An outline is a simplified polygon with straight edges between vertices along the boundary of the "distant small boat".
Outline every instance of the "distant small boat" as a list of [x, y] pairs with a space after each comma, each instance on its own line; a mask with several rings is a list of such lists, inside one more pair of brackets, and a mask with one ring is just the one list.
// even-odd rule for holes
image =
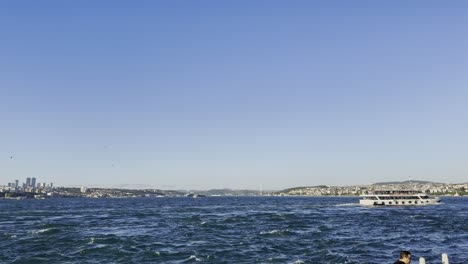
[[206, 197], [205, 195], [197, 194], [190, 193], [185, 195], [186, 197], [197, 198], [201, 198]]
[[415, 191], [376, 191], [372, 194], [360, 195], [360, 205], [373, 206], [389, 206], [412, 205], [429, 205], [436, 204], [440, 203], [440, 198], [426, 195], [426, 194]]

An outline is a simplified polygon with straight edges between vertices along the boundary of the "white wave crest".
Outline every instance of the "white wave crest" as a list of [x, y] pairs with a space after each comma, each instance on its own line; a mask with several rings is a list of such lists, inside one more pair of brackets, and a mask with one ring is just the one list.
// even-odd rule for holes
[[40, 229], [32, 231], [33, 234], [40, 234], [49, 232], [53, 230], [55, 230], [55, 228], [43, 228], [45, 229]]
[[186, 260], [186, 261], [193, 260], [198, 261], [196, 262], [201, 261], [203, 261], [201, 259], [194, 255], [192, 255], [187, 259]]
[[287, 232], [289, 232], [289, 230], [285, 229], [287, 230], [280, 230], [274, 229], [276, 230], [266, 231], [262, 231], [261, 230], [260, 235], [268, 235], [281, 234]]

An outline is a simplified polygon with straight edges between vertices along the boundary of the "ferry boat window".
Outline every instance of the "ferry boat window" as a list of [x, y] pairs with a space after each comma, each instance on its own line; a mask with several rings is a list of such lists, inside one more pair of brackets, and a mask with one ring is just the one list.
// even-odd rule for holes
[[389, 202], [390, 206], [392, 203], [393, 202]]
[[405, 204], [404, 200], [403, 202], [402, 200], [402, 204]]
[[398, 201], [396, 201], [395, 204], [398, 204]]
[[417, 200], [416, 202], [415, 200], [415, 204], [418, 204]]
[[410, 204], [413, 202], [411, 201], [407, 202]]

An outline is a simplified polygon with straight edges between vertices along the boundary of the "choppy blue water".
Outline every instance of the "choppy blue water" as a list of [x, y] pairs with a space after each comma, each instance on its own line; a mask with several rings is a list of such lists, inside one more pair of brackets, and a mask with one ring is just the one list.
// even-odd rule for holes
[[428, 263], [441, 263], [440, 258], [441, 253], [448, 253], [451, 263], [468, 263], [468, 198], [444, 198], [442, 204], [434, 206], [369, 208], [358, 206], [358, 198], [268, 197], [210, 197], [206, 198], [78, 199], [22, 200], [0, 200], [0, 263], [235, 263], [393, 263], [397, 258], [398, 252], [403, 249], [412, 251], [415, 257], [424, 256]]

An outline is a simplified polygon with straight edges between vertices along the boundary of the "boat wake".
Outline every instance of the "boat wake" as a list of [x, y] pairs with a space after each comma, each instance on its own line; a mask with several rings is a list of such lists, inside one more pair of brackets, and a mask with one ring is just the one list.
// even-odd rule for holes
[[351, 207], [358, 206], [358, 204], [354, 203], [342, 203], [344, 204], [340, 204], [334, 205], [337, 207]]

